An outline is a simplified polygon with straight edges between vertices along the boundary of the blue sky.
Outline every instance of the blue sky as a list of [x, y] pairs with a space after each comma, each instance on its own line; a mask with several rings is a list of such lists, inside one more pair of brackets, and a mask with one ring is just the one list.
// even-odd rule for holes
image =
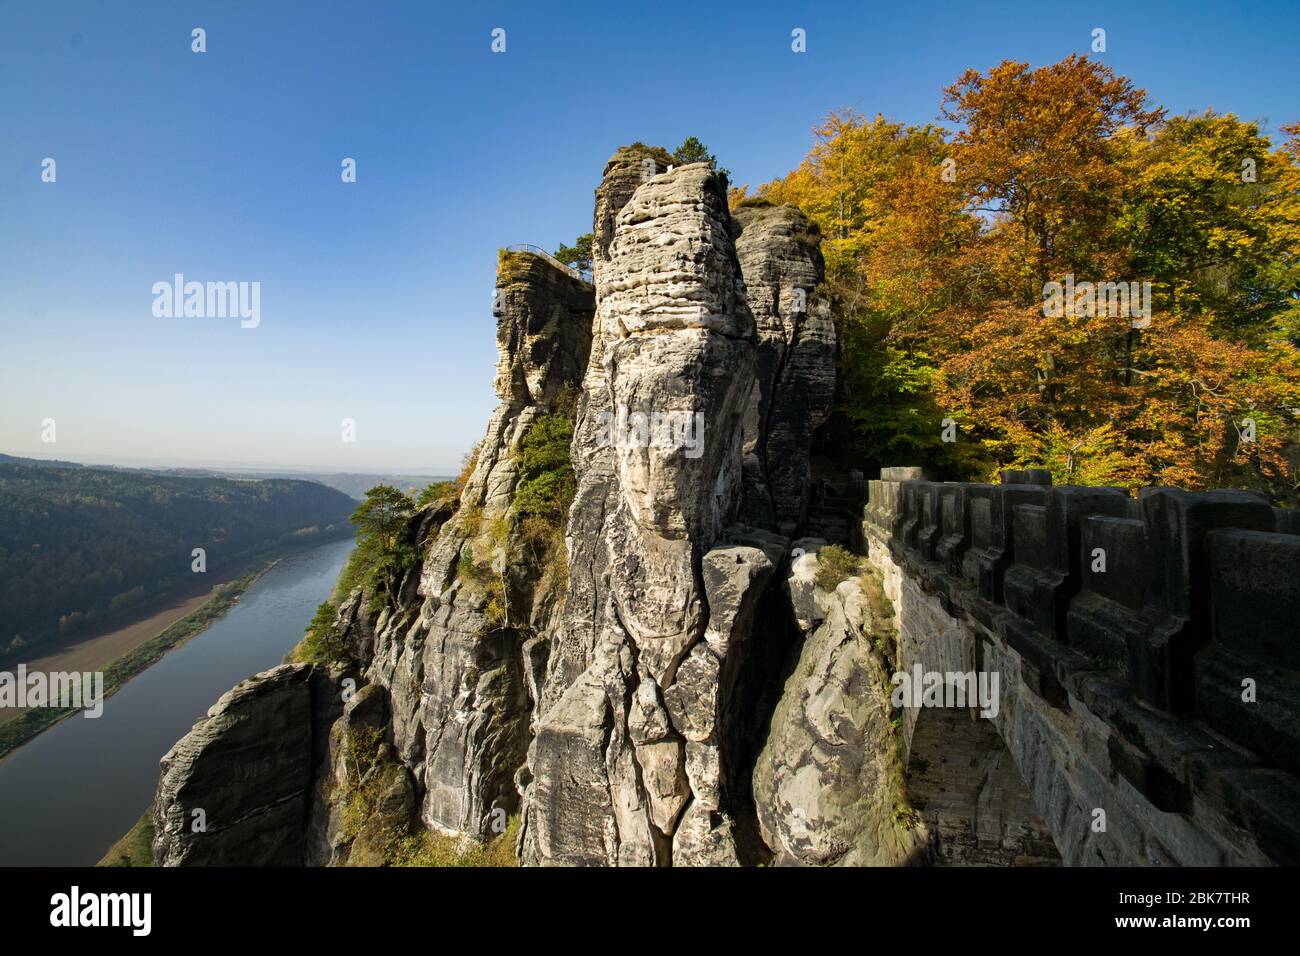
[[[737, 182], [755, 185], [795, 167], [811, 145], [811, 126], [839, 106], [917, 123], [936, 119], [942, 89], [968, 67], [985, 70], [1007, 57], [1041, 65], [1089, 48], [1093, 27], [1107, 29], [1105, 61], [1174, 112], [1212, 108], [1262, 120], [1269, 131], [1300, 118], [1300, 4], [798, 3], [445, 4], [426, 2], [1, 2], [0, 19], [0, 452], [77, 460], [261, 463], [346, 470], [449, 471], [478, 437], [493, 405], [494, 328], [490, 305], [497, 247], [522, 241], [552, 248], [590, 229], [592, 194], [609, 153], [634, 139], [673, 147], [689, 134], [704, 140]], [[194, 280], [261, 282], [261, 325], [242, 330], [237, 319], [155, 318], [151, 287], [179, 272]], [[358, 182], [340, 182], [342, 158], [356, 158]], [[790, 31], [807, 30], [807, 54], [790, 52]], [[191, 53], [191, 29], [206, 29], [207, 53]], [[506, 29], [506, 53], [491, 53], [491, 30]], [[57, 183], [40, 181], [45, 157], [57, 162]], [[356, 442], [340, 441], [343, 418], [356, 421]], [[40, 441], [46, 418], [56, 421], [56, 443]]]

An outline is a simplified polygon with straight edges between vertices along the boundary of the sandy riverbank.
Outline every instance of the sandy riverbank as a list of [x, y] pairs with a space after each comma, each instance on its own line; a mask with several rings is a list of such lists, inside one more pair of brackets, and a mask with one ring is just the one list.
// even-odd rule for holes
[[[30, 660], [10, 662], [4, 665], [3, 670], [14, 671], [20, 662], [25, 663], [28, 672], [88, 672], [101, 671], [109, 664], [160, 634], [170, 626], [193, 612], [211, 598], [213, 589], [220, 585], [236, 579], [248, 570], [248, 566], [241, 565], [224, 574], [214, 575], [206, 590], [190, 589], [168, 599], [150, 613], [106, 633], [78, 637], [49, 652]], [[28, 708], [0, 707], [0, 724], [18, 716]]]

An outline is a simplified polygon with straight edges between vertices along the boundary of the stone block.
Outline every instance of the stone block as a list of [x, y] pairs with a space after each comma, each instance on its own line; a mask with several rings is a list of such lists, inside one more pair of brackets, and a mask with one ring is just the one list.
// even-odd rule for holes
[[1145, 701], [1174, 713], [1191, 712], [1195, 707], [1194, 655], [1209, 641], [1209, 573], [1204, 537], [1217, 527], [1271, 531], [1274, 523], [1272, 508], [1258, 495], [1240, 490], [1193, 493], [1173, 489], [1147, 488], [1139, 494], [1140, 511], [1145, 524], [1150, 568], [1147, 603], [1152, 606], [1159, 622], [1153, 627], [1146, 646], [1134, 654], [1134, 671], [1130, 676], [1135, 690]]
[[1274, 530], [1280, 534], [1300, 535], [1300, 509], [1294, 508], [1279, 509], [1275, 508], [1273, 512], [1275, 521]]
[[969, 542], [969, 526], [965, 504], [967, 486], [962, 484], [946, 483], [939, 488], [939, 511], [940, 537], [935, 547], [935, 558], [952, 576], [961, 577], [963, 557]]
[[1211, 624], [1214, 641], [1246, 657], [1258, 659], [1300, 673], [1300, 536], [1232, 529], [1211, 531], [1207, 536]]
[[1156, 808], [1166, 813], [1187, 813], [1192, 811], [1191, 789], [1142, 752], [1113, 735], [1108, 738], [1108, 752], [1112, 768], [1132, 785]]
[[925, 474], [924, 469], [918, 466], [896, 466], [882, 468], [880, 477], [881, 481], [894, 482], [900, 482], [918, 480], [925, 480]]
[[1221, 645], [1214, 645], [1201, 653], [1197, 663], [1197, 716], [1219, 733], [1276, 765], [1300, 774], [1300, 681], [1295, 671], [1272, 665], [1257, 658], [1245, 658]]
[[1001, 472], [1001, 479], [1003, 484], [1016, 484], [1046, 486], [1052, 486], [1052, 481], [1050, 470], [1046, 469], [1026, 469], [1020, 470], [1006, 469]]
[[1004, 582], [1007, 607], [1031, 622], [1043, 633], [1065, 641], [1070, 601], [1082, 588], [1083, 574], [1081, 523], [1094, 513], [1121, 517], [1127, 513], [1129, 500], [1121, 489], [1064, 486], [1051, 489], [1042, 506], [1018, 505], [1013, 509], [1012, 524], [1014, 563], [1007, 571]]
[[943, 486], [932, 482], [918, 482], [918, 494], [919, 521], [916, 529], [915, 547], [921, 559], [928, 562], [936, 559], [935, 549], [942, 533], [940, 511], [940, 494]]
[[1149, 572], [1146, 555], [1145, 527], [1140, 520], [1104, 515], [1090, 515], [1081, 522], [1080, 553], [1082, 584], [1079, 592], [1070, 603], [1067, 614], [1066, 641], [1091, 657], [1124, 664], [1126, 673], [1133, 666], [1129, 663], [1130, 651], [1136, 654], [1146, 645], [1149, 623], [1142, 613], [1146, 592], [1145, 582]]

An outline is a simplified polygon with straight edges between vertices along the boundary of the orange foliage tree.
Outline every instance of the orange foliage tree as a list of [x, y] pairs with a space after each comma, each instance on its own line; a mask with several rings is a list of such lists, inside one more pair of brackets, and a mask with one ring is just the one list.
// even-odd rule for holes
[[[1300, 402], [1300, 125], [1282, 128], [1286, 140], [1275, 146], [1252, 122], [1213, 113], [1169, 118], [1127, 79], [1082, 56], [1037, 69], [1007, 61], [983, 74], [970, 70], [944, 91], [940, 109], [952, 131], [836, 112], [815, 129], [816, 145], [796, 171], [757, 190], [763, 200], [800, 206], [821, 227], [841, 346], [839, 417], [862, 465], [922, 463], [942, 477], [988, 480], [1007, 466], [1048, 467], [1060, 483], [1258, 488], [1280, 501], [1296, 501]], [[1078, 300], [1078, 308], [1049, 308], [1049, 282], [1094, 291], [1099, 283], [1122, 283], [1127, 299]], [[956, 424], [958, 441], [944, 442], [945, 424]]]

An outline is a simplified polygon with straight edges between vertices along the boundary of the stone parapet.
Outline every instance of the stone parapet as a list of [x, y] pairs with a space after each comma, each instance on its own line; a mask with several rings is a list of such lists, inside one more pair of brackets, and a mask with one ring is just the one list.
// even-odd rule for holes
[[1294, 510], [1276, 509], [1255, 492], [1227, 490], [1197, 493], [1165, 488], [1144, 489], [1133, 499], [1124, 489], [1052, 485], [1045, 471], [1004, 472], [1001, 484], [935, 483], [905, 469], [886, 469], [870, 483], [862, 530], [870, 541], [949, 614], [1019, 658], [1019, 679], [1045, 704], [1071, 720], [1080, 704], [1109, 726], [1108, 765], [1161, 811], [1199, 816], [1255, 836], [1262, 851], [1277, 862], [1300, 863], [1300, 669], [1300, 527]]

